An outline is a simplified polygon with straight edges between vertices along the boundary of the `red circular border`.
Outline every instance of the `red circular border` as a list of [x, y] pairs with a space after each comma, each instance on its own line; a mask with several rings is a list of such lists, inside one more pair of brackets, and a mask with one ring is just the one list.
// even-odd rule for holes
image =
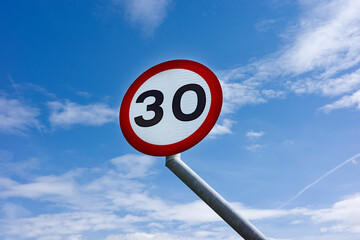
[[[173, 60], [171, 61], [163, 62], [149, 69], [142, 74], [135, 80], [126, 93], [122, 102], [119, 115], [120, 126], [124, 136], [131, 146], [132, 146], [139, 151], [145, 154], [156, 156], [166, 156], [180, 153], [192, 147], [202, 140], [211, 130], [215, 124], [221, 111], [222, 103], [222, 92], [220, 83], [215, 74], [207, 67], [197, 62], [188, 60]], [[163, 71], [171, 69], [184, 69], [192, 71], [200, 75], [207, 83], [209, 87], [211, 95], [211, 105], [207, 116], [199, 128], [192, 134], [186, 138], [176, 143], [165, 145], [157, 145], [146, 142], [138, 137], [131, 127], [129, 116], [130, 104], [136, 92], [144, 82], [153, 76]]]

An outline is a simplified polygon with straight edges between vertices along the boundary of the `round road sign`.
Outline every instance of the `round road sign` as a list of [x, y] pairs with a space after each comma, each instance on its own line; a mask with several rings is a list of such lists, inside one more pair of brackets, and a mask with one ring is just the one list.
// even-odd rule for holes
[[220, 84], [217, 78], [213, 72], [202, 64], [193, 61], [185, 60], [174, 60], [159, 64], [149, 69], [139, 76], [130, 87], [126, 93], [122, 102], [119, 115], [121, 129], [126, 139], [135, 149], [146, 154], [156, 156], [166, 156], [182, 152], [192, 147], [202, 140], [210, 131], [215, 124], [221, 111], [222, 101], [222, 92]]

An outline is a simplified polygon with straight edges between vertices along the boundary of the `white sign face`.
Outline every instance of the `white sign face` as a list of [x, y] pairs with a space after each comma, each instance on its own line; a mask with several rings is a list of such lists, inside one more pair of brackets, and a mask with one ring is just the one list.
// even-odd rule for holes
[[123, 100], [120, 110], [120, 125], [125, 137], [133, 147], [142, 152], [150, 155], [161, 156], [165, 156], [181, 152], [197, 144], [200, 140], [204, 138], [214, 125], [220, 113], [222, 102], [222, 93], [219, 81], [216, 77], [207, 67], [196, 62], [185, 60], [174, 60], [157, 65], [144, 72], [130, 87]]
[[[201, 76], [194, 72], [184, 69], [172, 69], [161, 72], [155, 75], [148, 80], [138, 89], [133, 98], [130, 105], [129, 121], [134, 132], [143, 140], [151, 144], [160, 145], [172, 144], [180, 141], [188, 137], [196, 131], [204, 121], [209, 112], [211, 100], [210, 90], [206, 82]], [[186, 116], [190, 119], [183, 120], [179, 115]], [[173, 105], [180, 106], [177, 110], [173, 109]], [[176, 93], [179, 97], [175, 98]], [[145, 98], [141, 98], [141, 96], [146, 96]], [[185, 90], [184, 86], [188, 86]], [[139, 101], [140, 98], [144, 100]]]

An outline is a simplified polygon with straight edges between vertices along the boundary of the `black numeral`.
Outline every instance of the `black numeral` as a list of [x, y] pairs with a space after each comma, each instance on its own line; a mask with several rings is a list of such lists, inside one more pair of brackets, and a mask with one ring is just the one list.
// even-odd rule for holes
[[[174, 115], [178, 120], [185, 121], [191, 121], [197, 119], [203, 112], [205, 108], [206, 102], [206, 97], [204, 89], [199, 85], [197, 84], [187, 84], [178, 89], [175, 94], [173, 100], [172, 104], [172, 108]], [[196, 108], [193, 112], [188, 114], [184, 113], [181, 109], [181, 99], [183, 95], [183, 94], [188, 91], [193, 91], [196, 93], [198, 102]]]
[[142, 117], [144, 116], [139, 116], [134, 118], [136, 124], [141, 127], [150, 127], [160, 122], [163, 116], [163, 109], [159, 106], [163, 103], [164, 97], [162, 92], [157, 90], [150, 90], [143, 93], [137, 98], [136, 103], [143, 103], [146, 98], [149, 97], [155, 97], [155, 102], [147, 106], [146, 110], [148, 111], [152, 111], [156, 114], [155, 115], [152, 119], [147, 120]]

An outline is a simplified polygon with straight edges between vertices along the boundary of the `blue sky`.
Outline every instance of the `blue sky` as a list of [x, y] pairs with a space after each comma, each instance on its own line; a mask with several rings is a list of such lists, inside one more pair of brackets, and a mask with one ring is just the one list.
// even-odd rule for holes
[[119, 108], [126, 90], [141, 73], [153, 66], [167, 60], [186, 59], [197, 61], [212, 69], [221, 81], [224, 97], [222, 113], [211, 134], [197, 145], [182, 154], [182, 159], [270, 239], [283, 240], [358, 240], [360, 233], [360, 38], [360, 2], [356, 0], [284, 1], [273, 0], [203, 1], [149, 0], [39, 1], [4, 1], [0, 10], [0, 233], [0, 239], [78, 240], [91, 239], [117, 240], [160, 239], [190, 240], [239, 239], [237, 235], [164, 166], [165, 158], [145, 156], [133, 149], [122, 136], [118, 121]]

